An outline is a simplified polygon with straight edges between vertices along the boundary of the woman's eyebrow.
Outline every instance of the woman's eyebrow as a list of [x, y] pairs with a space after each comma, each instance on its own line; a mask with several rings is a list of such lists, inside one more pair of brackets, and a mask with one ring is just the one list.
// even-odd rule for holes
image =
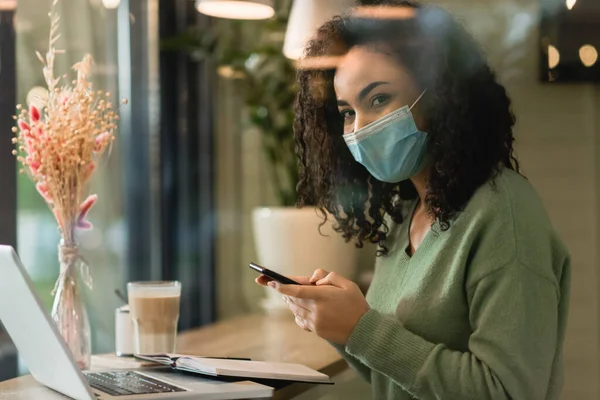
[[389, 84], [389, 82], [381, 81], [377, 81], [369, 84], [361, 90], [358, 97], [359, 101], [363, 101], [366, 96], [373, 90], [380, 85]]

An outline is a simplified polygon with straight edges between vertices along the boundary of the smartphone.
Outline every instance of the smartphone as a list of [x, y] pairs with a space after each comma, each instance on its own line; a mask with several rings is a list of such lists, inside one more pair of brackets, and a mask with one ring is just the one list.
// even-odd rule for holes
[[261, 266], [255, 263], [251, 262], [249, 265], [250, 268], [267, 277], [282, 284], [288, 284], [299, 285], [299, 283], [293, 280]]

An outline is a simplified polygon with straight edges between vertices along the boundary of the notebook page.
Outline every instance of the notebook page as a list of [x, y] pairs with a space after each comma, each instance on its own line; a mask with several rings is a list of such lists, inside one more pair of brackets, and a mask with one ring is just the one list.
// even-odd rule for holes
[[282, 363], [250, 361], [218, 359], [185, 357], [178, 360], [177, 365], [191, 369], [195, 369], [203, 373], [214, 375], [267, 379], [297, 380], [302, 381], [329, 382], [330, 378], [326, 375], [300, 364]]

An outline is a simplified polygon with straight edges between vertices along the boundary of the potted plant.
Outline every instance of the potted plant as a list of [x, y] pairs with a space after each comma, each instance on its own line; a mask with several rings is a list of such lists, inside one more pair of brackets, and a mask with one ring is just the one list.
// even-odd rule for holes
[[[333, 230], [333, 217], [329, 216], [327, 223], [319, 228], [323, 221], [314, 208], [309, 206], [302, 208], [295, 207], [297, 198], [296, 187], [298, 179], [298, 169], [294, 146], [293, 122], [294, 118], [293, 107], [296, 93], [295, 78], [296, 71], [292, 61], [284, 56], [282, 50], [291, 2], [280, 0], [275, 17], [266, 21], [256, 22], [221, 20], [209, 29], [194, 30], [163, 41], [163, 49], [185, 51], [196, 59], [211, 59], [217, 66], [219, 75], [228, 79], [235, 79], [246, 106], [250, 124], [260, 131], [263, 152], [269, 165], [269, 173], [279, 205], [275, 207], [261, 207], [253, 210], [253, 226], [256, 249], [259, 263], [284, 275], [310, 275], [317, 267], [337, 272], [353, 278], [357, 265], [357, 251], [353, 243], [347, 243]], [[264, 305], [267, 310], [277, 310], [286, 306], [273, 291], [267, 291], [267, 298]], [[248, 24], [256, 24], [258, 40], [253, 40], [250, 46], [241, 40]]]

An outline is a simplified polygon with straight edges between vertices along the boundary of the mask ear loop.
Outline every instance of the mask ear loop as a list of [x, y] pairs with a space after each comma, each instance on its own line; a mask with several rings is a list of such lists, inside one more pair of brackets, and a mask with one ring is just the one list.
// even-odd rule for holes
[[[355, 141], [371, 135], [373, 130], [378, 124], [387, 123], [388, 121], [397, 117], [396, 112], [397, 112], [405, 108], [406, 106], [402, 107], [402, 108], [383, 117], [379, 120], [372, 123], [358, 130], [343, 136], [347, 142], [350, 141]], [[428, 89], [425, 89], [413, 103], [409, 108], [409, 112], [424, 95]]]
[[413, 110], [412, 109], [419, 101], [424, 95], [426, 93], [427, 89], [425, 89], [413, 103], [409, 108], [409, 110]]

